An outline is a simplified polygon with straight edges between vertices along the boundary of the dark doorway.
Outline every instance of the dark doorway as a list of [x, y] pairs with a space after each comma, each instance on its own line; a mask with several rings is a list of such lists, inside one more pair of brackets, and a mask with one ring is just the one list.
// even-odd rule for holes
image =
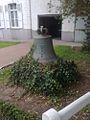
[[47, 28], [50, 35], [52, 35], [53, 38], [57, 37], [61, 38], [61, 25], [62, 21], [58, 20], [55, 15], [50, 16], [52, 15], [48, 16], [50, 15], [39, 15], [38, 18], [38, 27], [43, 26]]

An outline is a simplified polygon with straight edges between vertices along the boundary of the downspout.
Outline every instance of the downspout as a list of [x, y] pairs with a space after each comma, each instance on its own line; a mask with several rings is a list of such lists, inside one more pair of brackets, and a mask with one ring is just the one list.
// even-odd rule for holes
[[74, 26], [74, 43], [75, 41], [75, 34], [76, 28], [76, 24], [77, 18], [76, 20], [76, 15], [75, 13], [75, 17]]
[[3, 39], [4, 41], [4, 35], [5, 23], [4, 11], [1, 12], [3, 12], [3, 16], [4, 28], [2, 29]]
[[21, 4], [21, 8], [22, 20], [22, 29], [24, 29], [24, 24], [23, 13], [22, 2]]
[[[2, 29], [3, 39], [4, 41], [4, 35], [5, 23], [4, 11], [3, 7], [2, 9], [3, 19], [4, 24], [4, 28]], [[2, 6], [4, 6], [3, 3]]]
[[30, 17], [30, 24], [31, 30], [30, 28], [31, 40], [32, 38], [32, 18], [31, 5], [31, 0], [29, 0], [29, 5]]

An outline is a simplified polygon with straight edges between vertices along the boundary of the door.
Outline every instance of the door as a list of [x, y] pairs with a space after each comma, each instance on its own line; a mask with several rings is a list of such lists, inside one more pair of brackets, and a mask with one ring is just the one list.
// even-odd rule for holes
[[50, 35], [52, 35], [53, 38], [57, 37], [61, 37], [61, 20], [59, 23], [58, 19], [55, 18], [57, 17], [51, 16], [38, 16], [38, 24], [40, 26], [38, 27], [43, 26], [47, 28]]

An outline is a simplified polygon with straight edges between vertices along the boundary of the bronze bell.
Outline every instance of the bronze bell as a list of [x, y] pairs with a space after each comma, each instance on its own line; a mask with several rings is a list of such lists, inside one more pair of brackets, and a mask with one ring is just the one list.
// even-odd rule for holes
[[34, 37], [34, 41], [33, 45], [34, 45], [32, 57], [35, 58], [33, 59], [41, 63], [45, 63], [52, 62], [56, 61], [57, 58], [55, 53], [54, 50], [51, 36], [49, 35], [38, 35]]

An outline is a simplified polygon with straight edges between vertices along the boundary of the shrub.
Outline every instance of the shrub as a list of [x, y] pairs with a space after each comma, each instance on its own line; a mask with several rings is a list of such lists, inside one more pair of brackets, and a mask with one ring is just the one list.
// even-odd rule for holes
[[20, 110], [13, 105], [10, 104], [2, 101], [0, 101], [0, 119], [3, 120], [38, 120], [38, 119], [35, 114], [31, 113], [25, 113], [25, 112]]
[[13, 84], [21, 85], [28, 90], [30, 90], [32, 92], [39, 93], [47, 95], [57, 95], [66, 88], [74, 82], [78, 80], [79, 74], [77, 68], [77, 67], [73, 61], [69, 61], [58, 58], [58, 60], [54, 63], [45, 64], [41, 64], [36, 61], [34, 61], [30, 54], [20, 60], [14, 64], [12, 69], [11, 71], [11, 75], [10, 79], [15, 83]]
[[88, 16], [86, 25], [86, 29], [85, 33], [86, 35], [86, 40], [84, 41], [82, 49], [85, 51], [86, 51], [90, 52], [90, 16]]
[[83, 45], [82, 50], [90, 52], [90, 39], [88, 39], [84, 41]]

